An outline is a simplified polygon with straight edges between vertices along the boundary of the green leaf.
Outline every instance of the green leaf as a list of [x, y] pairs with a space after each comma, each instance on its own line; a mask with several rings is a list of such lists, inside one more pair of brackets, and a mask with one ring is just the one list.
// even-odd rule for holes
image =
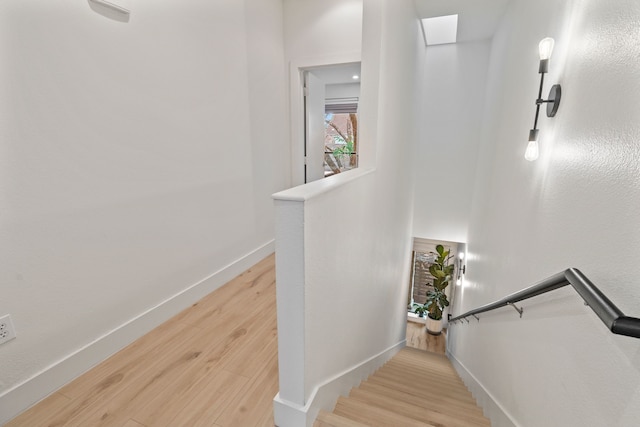
[[433, 276], [439, 278], [445, 278], [446, 276], [446, 275], [445, 271], [441, 270], [436, 268], [436, 269], [433, 270]]
[[437, 245], [436, 248], [437, 253], [441, 256], [443, 255], [444, 249], [443, 245]]
[[436, 271], [438, 270], [438, 266], [434, 264], [432, 264], [429, 268], [429, 272], [432, 276], [436, 277]]

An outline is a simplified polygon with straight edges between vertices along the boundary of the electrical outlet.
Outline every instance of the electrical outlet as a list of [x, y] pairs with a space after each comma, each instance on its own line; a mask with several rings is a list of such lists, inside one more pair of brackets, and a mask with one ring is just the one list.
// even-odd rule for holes
[[10, 315], [6, 315], [0, 318], [0, 344], [3, 344], [8, 341], [16, 337], [15, 331]]

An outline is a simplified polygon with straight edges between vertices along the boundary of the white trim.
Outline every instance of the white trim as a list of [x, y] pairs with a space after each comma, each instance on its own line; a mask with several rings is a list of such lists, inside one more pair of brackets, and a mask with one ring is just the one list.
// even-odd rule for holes
[[315, 387], [305, 405], [303, 406], [281, 399], [279, 392], [274, 399], [274, 417], [275, 425], [279, 427], [312, 427], [315, 420], [320, 410], [332, 411], [340, 394], [346, 396], [352, 388], [357, 385], [390, 359], [407, 344], [405, 339], [372, 357], [330, 378], [323, 383]]
[[299, 405], [304, 405], [305, 375], [305, 286], [305, 267], [304, 203], [292, 201], [275, 200], [276, 216], [275, 226], [276, 232], [276, 299], [278, 342], [278, 367], [287, 367], [279, 370], [279, 393], [294, 404]]
[[46, 397], [140, 337], [223, 285], [267, 256], [274, 252], [275, 246], [273, 239], [254, 250], [220, 269], [214, 273], [123, 324], [116, 329], [102, 336], [19, 384], [6, 391], [0, 395], [0, 426]]
[[289, 76], [290, 108], [291, 163], [291, 181], [293, 186], [304, 184], [304, 134], [303, 93], [303, 85], [301, 71], [315, 67], [361, 62], [361, 53], [358, 52], [336, 55], [295, 59], [290, 62]]
[[483, 410], [484, 415], [490, 419], [492, 426], [505, 427], [521, 427], [509, 413], [467, 368], [464, 364], [457, 359], [454, 355], [447, 350], [447, 356], [450, 360], [461, 378], [476, 400], [478, 404]]
[[365, 176], [375, 171], [374, 169], [357, 168], [334, 175], [329, 177], [311, 182], [307, 184], [301, 185], [273, 194], [272, 197], [275, 200], [285, 201], [304, 202], [324, 193], [331, 191], [350, 182]]

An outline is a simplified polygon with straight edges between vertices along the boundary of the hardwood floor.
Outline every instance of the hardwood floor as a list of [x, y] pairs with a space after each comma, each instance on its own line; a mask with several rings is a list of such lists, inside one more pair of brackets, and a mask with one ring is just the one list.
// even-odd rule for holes
[[87, 427], [102, 426], [126, 427], [201, 426], [218, 427], [273, 426], [272, 400], [278, 390], [278, 376], [275, 295], [275, 267], [273, 254], [178, 315], [141, 338], [8, 423], [4, 427]]
[[406, 332], [407, 341], [406, 346], [435, 353], [444, 355], [446, 352], [446, 330], [443, 330], [442, 334], [437, 336], [431, 335], [426, 332], [425, 324], [408, 321], [407, 324], [407, 334]]

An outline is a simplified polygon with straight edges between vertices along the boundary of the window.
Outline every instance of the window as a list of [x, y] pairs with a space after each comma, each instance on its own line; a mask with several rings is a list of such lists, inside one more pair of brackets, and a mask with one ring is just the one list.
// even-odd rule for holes
[[325, 151], [324, 158], [325, 176], [329, 176], [349, 170], [357, 167], [358, 160], [357, 149], [358, 145], [357, 108], [357, 103], [344, 103], [340, 104], [327, 104], [325, 107]]

